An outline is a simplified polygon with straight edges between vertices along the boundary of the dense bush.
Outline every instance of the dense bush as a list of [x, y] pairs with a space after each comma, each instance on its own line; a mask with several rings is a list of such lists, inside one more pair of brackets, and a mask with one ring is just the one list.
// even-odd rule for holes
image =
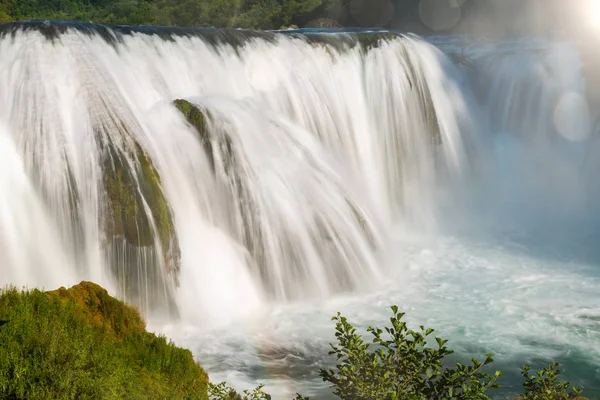
[[13, 288], [0, 292], [0, 398], [5, 399], [166, 399], [207, 399], [207, 376], [200, 366], [194, 362], [191, 352], [176, 347], [165, 339], [146, 332], [145, 324], [138, 311], [109, 296], [105, 289], [91, 283], [83, 282], [75, 287], [46, 293], [36, 290], [20, 292]]
[[[330, 383], [336, 396], [344, 400], [435, 400], [450, 399], [465, 400], [488, 399], [488, 390], [499, 387], [497, 382], [503, 373], [497, 371], [491, 375], [482, 370], [494, 361], [489, 353], [483, 362], [473, 358], [470, 365], [457, 364], [453, 367], [448, 367], [445, 358], [454, 352], [446, 348], [447, 341], [436, 337], [434, 347], [430, 346], [433, 330], [422, 326], [416, 331], [410, 330], [402, 319], [405, 314], [399, 313], [397, 307], [393, 306], [389, 326], [384, 329], [369, 327], [368, 331], [373, 337], [369, 344], [341, 314], [335, 316], [337, 345], [332, 344], [330, 355], [335, 355], [337, 360], [336, 369], [320, 370], [323, 381]], [[523, 385], [524, 393], [519, 400], [563, 400], [577, 398], [582, 391], [577, 388], [571, 388], [569, 383], [558, 379], [560, 372], [557, 362], [530, 377], [530, 366], [525, 366], [522, 371], [525, 381]], [[223, 383], [218, 385], [210, 384], [209, 398], [213, 400], [231, 399], [240, 400], [267, 400], [271, 398], [260, 386], [252, 392], [247, 391], [240, 395]], [[309, 400], [299, 395], [295, 400]]]

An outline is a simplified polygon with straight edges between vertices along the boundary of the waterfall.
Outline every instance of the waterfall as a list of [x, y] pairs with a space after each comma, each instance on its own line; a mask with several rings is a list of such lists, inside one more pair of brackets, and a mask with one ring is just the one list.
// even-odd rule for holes
[[340, 310], [360, 327], [387, 323], [386, 305], [401, 304], [410, 322], [436, 327], [442, 336], [451, 338], [458, 354], [495, 352], [508, 380], [506, 398], [514, 396], [517, 363], [565, 359], [567, 379], [597, 391], [599, 326], [597, 233], [600, 193], [595, 174], [600, 164], [595, 80], [588, 78], [596, 63], [570, 43], [524, 38], [497, 42], [465, 37], [420, 37], [384, 31], [319, 31], [257, 32], [237, 30], [131, 27], [38, 21], [0, 25], [0, 284], [52, 289], [90, 279], [141, 309], [151, 321], [194, 352], [216, 382], [223, 378], [244, 389], [264, 378], [277, 398], [291, 398], [296, 391], [326, 399], [318, 376], [305, 372], [324, 362], [331, 330], [329, 317]]
[[460, 185], [476, 142], [466, 100], [452, 78], [457, 70], [438, 49], [416, 37], [383, 33], [334, 34], [258, 33], [240, 31], [112, 28], [94, 25], [34, 22], [2, 25], [0, 43], [0, 134], [2, 171], [0, 177], [0, 283], [52, 288], [87, 278], [103, 284], [149, 313], [183, 314], [188, 318], [217, 319], [223, 314], [245, 312], [265, 301], [287, 301], [328, 298], [334, 294], [365, 289], [384, 279], [389, 247], [389, 229], [398, 222], [433, 229], [444, 198]]

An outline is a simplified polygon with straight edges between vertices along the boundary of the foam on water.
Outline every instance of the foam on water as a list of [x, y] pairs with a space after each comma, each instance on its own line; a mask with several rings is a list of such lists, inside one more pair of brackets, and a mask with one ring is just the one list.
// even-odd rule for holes
[[216, 381], [226, 380], [238, 388], [250, 388], [264, 382], [275, 398], [292, 398], [296, 392], [318, 398], [333, 398], [316, 373], [321, 368], [332, 365], [335, 361], [327, 356], [328, 344], [334, 341], [331, 317], [339, 311], [363, 330], [369, 325], [385, 325], [389, 316], [389, 305], [398, 304], [407, 314], [406, 319], [414, 327], [423, 324], [434, 327], [440, 336], [450, 339], [450, 346], [460, 355], [457, 361], [467, 362], [470, 355], [481, 359], [488, 351], [496, 354], [494, 367], [505, 372], [502, 381], [504, 388], [496, 392], [498, 398], [509, 398], [520, 391], [519, 367], [527, 362], [539, 368], [555, 360], [560, 361], [565, 375], [572, 383], [584, 386], [589, 395], [597, 395], [600, 378], [600, 350], [597, 345], [600, 335], [600, 300], [597, 295], [600, 285], [600, 276], [595, 265], [576, 261], [573, 254], [563, 254], [563, 260], [540, 256], [507, 236], [475, 240], [462, 237], [425, 237], [397, 241], [397, 265], [388, 285], [371, 295], [337, 299], [319, 304], [308, 304], [266, 308], [247, 320], [240, 320], [222, 330], [208, 331], [196, 327], [168, 326], [164, 331], [180, 343], [192, 348]]

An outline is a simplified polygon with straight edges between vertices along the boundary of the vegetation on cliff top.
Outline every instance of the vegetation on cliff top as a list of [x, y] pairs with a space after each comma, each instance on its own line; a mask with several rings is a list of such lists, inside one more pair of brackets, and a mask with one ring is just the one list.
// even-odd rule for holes
[[198, 26], [235, 27], [257, 29], [277, 29], [284, 25], [299, 24], [303, 26], [335, 7], [347, 7], [348, 0], [170, 0], [135, 0], [131, 1], [113, 0], [0, 0], [0, 22], [40, 19], [91, 21], [104, 24], [181, 26]]
[[69, 289], [62, 288], [48, 293], [37, 290], [21, 292], [13, 288], [0, 291], [0, 398], [9, 399], [207, 399], [207, 374], [194, 360], [190, 351], [178, 348], [164, 338], [145, 331], [145, 323], [137, 310], [112, 297], [102, 288], [92, 283], [83, 282]]
[[[277, 29], [290, 26], [327, 28], [347, 26], [380, 27], [392, 27], [407, 26], [412, 31], [422, 31], [427, 28], [419, 16], [419, 8], [420, 0], [398, 0], [390, 1], [364, 0], [360, 1], [354, 0], [0, 0], [0, 22], [37, 19], [73, 20], [106, 24], [180, 26], [193, 27], [221, 27], [259, 29]], [[467, 0], [463, 6], [465, 10], [476, 8], [481, 1]]]
[[[294, 25], [301, 27], [382, 27], [405, 30], [417, 33], [430, 33], [436, 31], [447, 31], [470, 32], [483, 30], [503, 34], [517, 30], [529, 32], [533, 29], [553, 29], [567, 21], [567, 16], [573, 14], [573, 18], [577, 18], [576, 7], [568, 7], [565, 0], [521, 1], [522, 7], [518, 1], [498, 0], [425, 1], [420, 0], [0, 0], [0, 22], [34, 19], [54, 19], [88, 21], [105, 24], [182, 26], [194, 27], [203, 26], [261, 29], [277, 29]], [[529, 7], [530, 3], [537, 3], [536, 7]]]

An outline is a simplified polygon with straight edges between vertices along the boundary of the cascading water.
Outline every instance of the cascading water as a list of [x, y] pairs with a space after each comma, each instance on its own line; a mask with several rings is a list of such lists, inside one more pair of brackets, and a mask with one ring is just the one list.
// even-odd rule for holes
[[[328, 317], [340, 310], [362, 325], [385, 320], [385, 307], [397, 302], [415, 322], [434, 325], [466, 354], [494, 352], [511, 367], [533, 353], [567, 358], [567, 364], [588, 390], [598, 390], [600, 352], [590, 349], [600, 336], [598, 255], [587, 250], [594, 237], [597, 191], [593, 174], [595, 139], [577, 52], [568, 44], [485, 45], [473, 53], [475, 70], [454, 65], [438, 48], [416, 37], [383, 33], [265, 33], [226, 31], [28, 23], [2, 26], [0, 50], [0, 283], [52, 288], [89, 278], [141, 307], [159, 329], [191, 348], [215, 380], [224, 378], [241, 387], [265, 380], [277, 399], [299, 391], [327, 398], [314, 374], [332, 338]], [[431, 41], [449, 53], [455, 44], [440, 38]], [[165, 313], [175, 324], [163, 326]], [[557, 235], [542, 235], [541, 226]]]
[[[278, 300], [324, 298], [338, 292], [355, 290], [382, 276], [381, 261], [385, 254], [385, 231], [390, 217], [418, 202], [430, 202], [423, 215], [433, 212], [437, 172], [458, 175], [464, 159], [460, 126], [468, 123], [461, 115], [460, 94], [437, 89], [445, 83], [439, 61], [442, 55], [416, 38], [398, 37], [367, 50], [353, 37], [341, 34], [337, 47], [296, 36], [270, 35], [255, 37], [236, 34], [246, 44], [231, 45], [232, 41], [212, 42], [202, 35], [177, 36], [168, 42], [156, 35], [96, 31], [73, 27], [63, 32], [48, 26], [39, 30], [13, 29], [2, 38], [3, 124], [30, 185], [40, 200], [61, 255], [71, 264], [65, 267], [75, 277], [113, 282], [117, 291], [149, 312], [169, 303], [183, 276], [182, 291], [199, 293], [214, 287], [223, 292], [200, 298], [208, 308], [215, 297], [265, 296]], [[40, 265], [27, 274], [17, 274], [23, 262], [3, 262], [10, 275], [3, 283], [40, 285], [35, 270], [52, 270], [52, 265]], [[185, 97], [207, 123], [201, 133], [183, 119], [173, 100]], [[214, 240], [202, 240], [218, 231], [222, 243], [215, 247]], [[11, 224], [1, 227], [11, 237], [17, 234]], [[390, 90], [385, 79], [399, 70]], [[344, 91], [336, 90], [336, 79], [344, 78]]]

